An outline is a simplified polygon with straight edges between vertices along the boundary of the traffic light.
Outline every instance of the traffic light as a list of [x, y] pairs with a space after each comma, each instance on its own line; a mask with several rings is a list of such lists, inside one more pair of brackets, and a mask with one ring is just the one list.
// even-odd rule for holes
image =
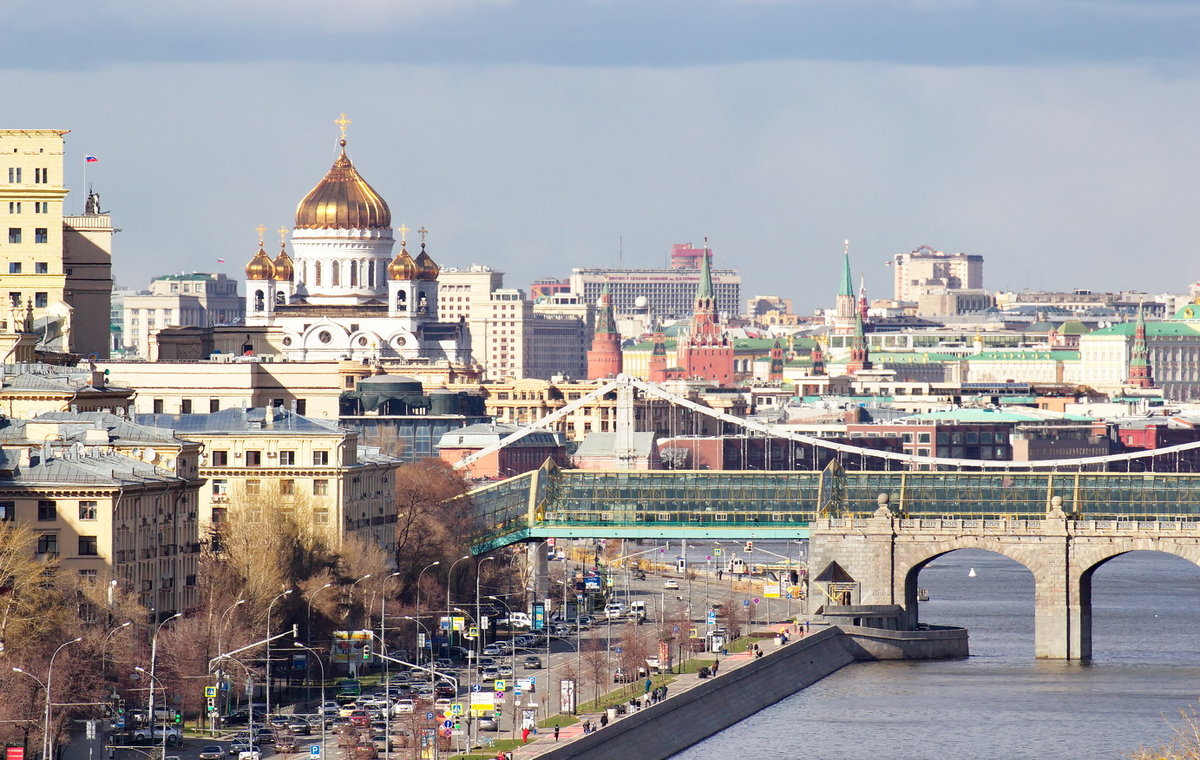
[[754, 548], [753, 541], [748, 541], [745, 543], [744, 552], [749, 553], [753, 552]]
[[182, 724], [182, 715], [181, 711], [177, 710], [174, 713], [174, 718], [173, 722], [176, 724]]
[[364, 644], [362, 648], [362, 661], [369, 661], [371, 658], [371, 648], [369, 644]]

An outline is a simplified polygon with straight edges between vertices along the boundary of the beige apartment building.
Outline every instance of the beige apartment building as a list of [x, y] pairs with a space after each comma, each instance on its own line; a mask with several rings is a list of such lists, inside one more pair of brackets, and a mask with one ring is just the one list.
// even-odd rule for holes
[[[10, 420], [0, 431], [0, 519], [28, 524], [36, 535], [36, 554], [57, 558], [59, 570], [88, 583], [118, 582], [159, 618], [198, 606], [198, 564], [201, 542], [198, 526], [199, 445], [176, 438], [168, 432], [140, 426], [114, 414], [55, 412], [29, 420]], [[100, 612], [83, 604], [79, 614], [89, 622]]]
[[202, 447], [199, 470], [203, 483], [199, 499], [199, 519], [202, 535], [207, 535], [209, 526], [220, 524], [243, 494], [250, 505], [260, 497], [282, 509], [297, 509], [297, 518], [310, 519], [315, 526], [328, 530], [338, 544], [349, 535], [378, 544], [390, 553], [396, 549], [394, 476], [402, 461], [382, 454], [376, 449], [359, 445], [356, 433], [279, 408], [226, 409], [213, 413], [173, 414], [137, 414], [138, 423], [167, 430]]
[[148, 358], [152, 355], [151, 345], [155, 334], [159, 329], [171, 326], [191, 326], [204, 327], [229, 324], [240, 321], [245, 315], [245, 303], [238, 293], [238, 282], [221, 273], [206, 273], [195, 272], [161, 276], [151, 281], [147, 292], [123, 296], [123, 347], [127, 354]]
[[893, 272], [894, 283], [893, 296], [895, 300], [903, 302], [916, 302], [923, 293], [951, 290], [979, 290], [983, 288], [983, 257], [977, 254], [951, 253], [935, 250], [929, 246], [922, 246], [910, 252], [895, 254], [890, 262]]
[[0, 131], [0, 253], [0, 292], [10, 322], [31, 308], [35, 329], [42, 337], [40, 347], [47, 350], [107, 357], [109, 344], [109, 302], [111, 291], [111, 239], [114, 232], [109, 215], [101, 210], [98, 195], [90, 194], [82, 215], [65, 215], [63, 203], [69, 191], [64, 185], [63, 160], [65, 130], [34, 130], [4, 129]]

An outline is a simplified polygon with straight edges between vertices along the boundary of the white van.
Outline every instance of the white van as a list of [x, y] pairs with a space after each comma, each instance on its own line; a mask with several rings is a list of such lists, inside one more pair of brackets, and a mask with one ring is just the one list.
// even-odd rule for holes
[[626, 614], [630, 618], [638, 620], [645, 620], [647, 616], [646, 601], [632, 601]]

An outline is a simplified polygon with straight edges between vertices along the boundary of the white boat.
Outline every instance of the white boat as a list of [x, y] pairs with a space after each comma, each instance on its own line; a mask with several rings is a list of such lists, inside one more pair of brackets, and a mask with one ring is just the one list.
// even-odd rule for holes
[[972, 567], [969, 572], [968, 577], [969, 577], [973, 578], [978, 576], [974, 568]]

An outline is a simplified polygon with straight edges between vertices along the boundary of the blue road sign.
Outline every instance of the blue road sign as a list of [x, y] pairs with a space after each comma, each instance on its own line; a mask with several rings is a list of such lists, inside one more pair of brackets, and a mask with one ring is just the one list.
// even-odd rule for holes
[[749, 607], [751, 603], [750, 600], [746, 599], [744, 600], [743, 601], [743, 606], [745, 607]]
[[471, 685], [471, 692], [482, 692], [482, 685], [477, 683]]
[[453, 721], [448, 719], [442, 722], [442, 728], [448, 730], [453, 728]]
[[310, 756], [315, 758], [321, 756], [321, 745], [317, 744], [312, 744], [314, 745], [310, 745]]
[[433, 712], [427, 712], [425, 716], [426, 720], [433, 720], [435, 716]]

